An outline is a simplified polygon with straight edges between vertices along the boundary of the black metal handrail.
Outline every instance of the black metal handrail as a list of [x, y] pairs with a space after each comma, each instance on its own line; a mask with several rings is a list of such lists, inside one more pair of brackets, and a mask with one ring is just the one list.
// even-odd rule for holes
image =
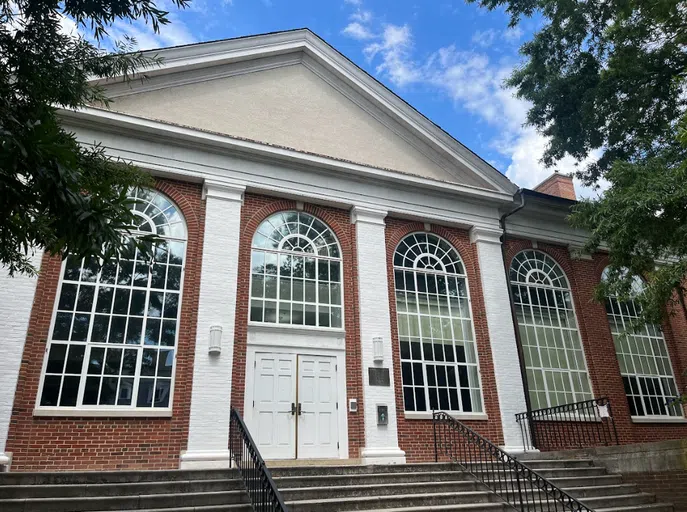
[[613, 418], [610, 400], [606, 397], [583, 401], [516, 414], [516, 420], [520, 427], [523, 443], [527, 450], [536, 449], [543, 451], [560, 450], [601, 446], [619, 445], [616, 426]]
[[250, 497], [253, 510], [260, 512], [286, 512], [287, 508], [265, 463], [249, 431], [237, 410], [232, 406], [230, 416], [230, 425], [229, 444], [230, 458], [233, 464], [239, 469]]
[[474, 431], [445, 412], [433, 412], [433, 418], [435, 453], [435, 459], [438, 463], [440, 450], [452, 461], [459, 465], [515, 509], [525, 512], [555, 512], [559, 511], [594, 512], [582, 503]]

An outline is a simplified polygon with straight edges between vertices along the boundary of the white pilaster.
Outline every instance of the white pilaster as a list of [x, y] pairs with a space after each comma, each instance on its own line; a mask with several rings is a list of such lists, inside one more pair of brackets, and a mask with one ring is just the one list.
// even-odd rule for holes
[[[229, 467], [228, 443], [236, 302], [241, 209], [245, 187], [224, 183], [206, 180], [203, 193], [206, 204], [205, 227], [199, 300], [188, 444], [187, 451], [181, 454], [181, 467], [185, 469]], [[213, 326], [221, 327], [221, 354], [208, 354], [210, 331]]]
[[[351, 220], [356, 226], [360, 323], [362, 350], [365, 446], [361, 455], [364, 464], [384, 464], [405, 463], [405, 453], [398, 446], [390, 319], [386, 254], [385, 223], [386, 211], [355, 207], [351, 210]], [[370, 386], [368, 371], [370, 367], [386, 368], [389, 372], [390, 386]], [[373, 341], [374, 337], [381, 337], [383, 344], [383, 361], [375, 363]], [[377, 418], [377, 405], [388, 406], [388, 425], [378, 425]]]
[[[2, 330], [0, 342], [0, 351], [2, 355], [0, 359], [0, 466], [8, 466], [11, 461], [10, 455], [5, 450], [17, 382], [23, 352], [36, 288], [37, 278], [18, 274], [13, 277], [8, 276], [6, 268], [0, 268], [0, 319], [2, 319]], [[34, 266], [39, 268], [42, 256], [42, 251], [38, 251], [31, 259]]]
[[500, 239], [501, 231], [474, 228], [470, 229], [470, 239], [477, 247], [482, 286], [496, 381], [504, 438], [504, 450], [511, 452], [523, 452], [524, 448], [520, 430], [515, 420], [515, 414], [527, 411], [518, 352], [511, 312], [507, 277], [505, 271]]

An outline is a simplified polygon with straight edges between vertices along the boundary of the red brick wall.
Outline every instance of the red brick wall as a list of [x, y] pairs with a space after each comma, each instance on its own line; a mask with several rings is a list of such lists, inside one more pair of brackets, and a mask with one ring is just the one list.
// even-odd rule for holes
[[161, 179], [155, 186], [170, 197], [179, 207], [187, 222], [188, 238], [174, 388], [173, 416], [169, 418], [150, 418], [34, 417], [33, 415], [61, 267], [61, 259], [44, 255], [30, 319], [20, 370], [6, 449], [13, 454], [12, 471], [134, 469], [156, 469], [177, 468], [180, 452], [186, 448], [189, 417], [204, 225], [205, 205], [201, 198], [201, 185]]
[[576, 195], [573, 180], [571, 176], [564, 174], [555, 173], [535, 188], [535, 191], [571, 200], [576, 200]]
[[[607, 396], [610, 400], [620, 442], [624, 444], [683, 438], [687, 436], [687, 425], [663, 423], [639, 424], [631, 422], [630, 416], [614, 345], [604, 306], [593, 299], [594, 289], [600, 281], [603, 270], [607, 263], [607, 257], [603, 254], [596, 254], [590, 259], [572, 259], [566, 247], [548, 244], [538, 243], [538, 250], [545, 252], [560, 264], [568, 278], [572, 291], [573, 299], [589, 372], [595, 397]], [[678, 388], [683, 390], [686, 383], [683, 373], [687, 367], [687, 325], [682, 311], [676, 311], [674, 316], [664, 326], [664, 334], [672, 362]], [[507, 260], [509, 265], [515, 255], [523, 249], [532, 248], [531, 241], [514, 239], [507, 242]]]
[[[304, 204], [304, 210], [325, 222], [333, 231], [341, 244], [343, 265], [344, 310], [346, 358], [347, 398], [357, 398], [359, 411], [355, 413], [348, 413], [348, 429], [349, 455], [352, 459], [359, 457], [360, 449], [364, 444], [363, 410], [361, 353], [358, 314], [357, 274], [355, 228], [350, 221], [350, 213], [346, 210]], [[244, 401], [246, 369], [247, 329], [249, 314], [250, 264], [252, 238], [260, 223], [272, 214], [280, 211], [296, 209], [296, 202], [288, 200], [253, 194], [246, 194], [242, 208], [241, 229], [241, 237], [239, 246], [237, 303], [231, 401], [238, 410], [243, 411]]]
[[687, 510], [687, 470], [677, 470], [675, 471], [669, 471], [649, 473], [623, 473], [623, 479], [625, 483], [633, 483], [637, 485], [641, 491], [654, 494], [659, 502], [666, 503], [673, 503], [675, 511], [683, 511]]
[[[497, 445], [503, 445], [503, 436], [491, 348], [490, 344], [479, 269], [476, 247], [470, 243], [468, 231], [431, 225], [431, 231], [447, 240], [456, 248], [464, 262], [468, 280], [478, 355], [479, 359], [485, 408], [489, 420], [471, 421], [463, 422]], [[431, 420], [404, 419], [404, 410], [400, 356], [400, 346], [398, 335], [393, 266], [393, 255], [396, 247], [403, 237], [413, 232], [424, 231], [424, 224], [398, 219], [386, 218], [387, 267], [388, 273], [394, 374], [399, 444], [400, 448], [406, 452], [406, 457], [409, 462], [434, 460], [433, 426]]]

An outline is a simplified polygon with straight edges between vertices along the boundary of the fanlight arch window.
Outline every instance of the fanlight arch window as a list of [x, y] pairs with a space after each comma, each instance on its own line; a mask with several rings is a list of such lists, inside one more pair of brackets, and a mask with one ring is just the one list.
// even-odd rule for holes
[[138, 187], [129, 193], [137, 220], [130, 235], [155, 234], [163, 240], [154, 247], [152, 261], [132, 246], [131, 253], [117, 260], [105, 261], [99, 269], [98, 262], [68, 257], [63, 264], [39, 396], [39, 406], [84, 409], [170, 409], [172, 396], [187, 235], [185, 222], [177, 207], [162, 192]]
[[[677, 389], [671, 362], [664, 336], [659, 326], [646, 324], [639, 328], [634, 328], [641, 311], [639, 304], [632, 299], [621, 302], [615, 295], [606, 298], [606, 310], [630, 411], [632, 416], [683, 416], [683, 411], [675, 399], [679, 395]], [[633, 287], [634, 292], [641, 292], [645, 285], [639, 277], [635, 276]], [[607, 276], [607, 268], [602, 276]]]
[[397, 315], [405, 412], [416, 412], [438, 410], [478, 413], [483, 412], [483, 403], [467, 279], [463, 263], [455, 247], [436, 235], [425, 233], [415, 233], [407, 236], [400, 242], [394, 253], [394, 269]]
[[516, 255], [510, 266], [510, 281], [520, 337], [522, 343], [531, 402], [533, 409], [544, 408], [591, 399], [592, 393], [584, 354], [579, 334], [569, 282], [562, 269], [551, 257], [541, 251], [525, 250]]
[[252, 240], [250, 322], [258, 322], [333, 328], [341, 328], [343, 324], [342, 299], [342, 267], [341, 250], [336, 236], [326, 224], [312, 215], [301, 211], [287, 211], [274, 214], [261, 223]]

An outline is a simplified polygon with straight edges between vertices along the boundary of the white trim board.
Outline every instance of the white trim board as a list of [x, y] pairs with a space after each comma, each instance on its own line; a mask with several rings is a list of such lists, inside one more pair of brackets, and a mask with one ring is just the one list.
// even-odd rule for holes
[[123, 159], [150, 170], [155, 174], [199, 182], [207, 179], [230, 184], [246, 186], [248, 190], [267, 192], [283, 197], [297, 198], [344, 207], [355, 205], [386, 209], [394, 215], [462, 227], [478, 226], [498, 230], [499, 207], [512, 203], [512, 196], [503, 193], [403, 174], [204, 132], [95, 109], [80, 112], [64, 112], [69, 128], [82, 144], [100, 143], [109, 156]]

